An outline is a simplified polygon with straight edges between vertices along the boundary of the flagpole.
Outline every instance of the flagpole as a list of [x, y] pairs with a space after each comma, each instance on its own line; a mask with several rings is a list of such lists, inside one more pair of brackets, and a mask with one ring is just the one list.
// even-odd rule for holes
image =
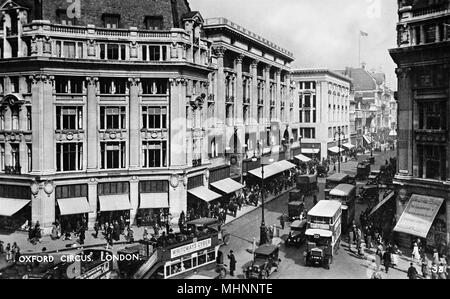
[[357, 68], [360, 68], [361, 66], [361, 32], [359, 32], [359, 45], [358, 50], [359, 48], [358, 59], [358, 63]]

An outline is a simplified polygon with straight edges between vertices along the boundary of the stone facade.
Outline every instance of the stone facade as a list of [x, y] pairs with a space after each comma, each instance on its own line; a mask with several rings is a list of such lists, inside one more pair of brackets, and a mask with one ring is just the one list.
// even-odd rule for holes
[[[286, 117], [280, 122], [282, 107], [291, 107], [293, 90], [289, 80], [291, 53], [231, 22], [205, 21], [198, 12], [191, 12], [186, 1], [137, 1], [127, 1], [127, 7], [121, 7], [118, 1], [81, 1], [82, 5], [92, 5], [88, 12], [82, 9], [82, 17], [75, 26], [68, 23], [60, 24], [53, 14], [64, 1], [42, 1], [51, 8], [43, 9], [44, 20], [32, 19], [26, 9], [11, 1], [4, 2], [2, 8], [3, 21], [0, 33], [0, 117], [0, 200], [21, 199], [31, 201], [31, 212], [18, 220], [39, 221], [47, 233], [54, 221], [69, 213], [63, 203], [84, 205], [89, 225], [118, 215], [109, 212], [111, 203], [120, 206], [121, 215], [133, 224], [139, 221], [140, 211], [146, 209], [162, 209], [176, 220], [180, 213], [187, 210], [187, 191], [195, 186], [208, 186], [210, 175], [215, 181], [229, 176], [231, 163], [233, 176], [239, 176], [244, 152], [242, 146], [248, 144], [247, 156], [255, 153], [257, 139], [264, 137], [273, 123], [278, 124], [276, 132], [286, 131], [290, 122]], [[164, 18], [164, 28], [157, 30], [144, 30], [142, 25], [146, 11], [155, 11], [157, 6]], [[98, 9], [104, 9], [108, 13], [120, 14], [119, 28], [106, 28]], [[289, 152], [290, 147], [282, 147], [282, 137], [277, 133], [270, 138], [273, 151]], [[249, 117], [257, 114], [258, 103], [264, 103], [264, 122], [258, 123]], [[234, 43], [218, 41], [230, 38], [230, 30], [240, 38]], [[258, 85], [267, 87], [258, 97]], [[270, 148], [266, 146], [264, 150], [256, 153], [259, 157]], [[179, 23], [169, 18], [178, 14]], [[291, 142], [290, 133], [283, 135]], [[13, 188], [25, 191], [17, 194]], [[267, 119], [272, 110], [272, 121]], [[7, 219], [19, 218], [13, 215]]]
[[[411, 193], [443, 198], [444, 202], [434, 222], [427, 239], [427, 245], [437, 248], [441, 251], [445, 251], [445, 246], [449, 241], [449, 220], [448, 206], [450, 190], [450, 172], [449, 161], [450, 153], [449, 140], [450, 112], [449, 75], [450, 55], [448, 27], [450, 16], [449, 12], [450, 6], [450, 1], [441, 1], [432, 6], [426, 1], [399, 1], [399, 14], [400, 18], [397, 26], [398, 36], [398, 48], [390, 51], [392, 57], [398, 66], [397, 72], [398, 80], [398, 174], [395, 179], [399, 195], [397, 208], [397, 217], [401, 215]], [[399, 234], [399, 238], [408, 246], [412, 236]]]

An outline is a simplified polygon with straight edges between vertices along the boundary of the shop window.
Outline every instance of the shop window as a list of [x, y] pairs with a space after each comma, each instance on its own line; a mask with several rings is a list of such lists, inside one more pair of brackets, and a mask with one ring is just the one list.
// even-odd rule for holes
[[151, 30], [162, 30], [163, 28], [163, 16], [146, 16], [145, 19], [145, 23], [146, 29]]
[[100, 129], [103, 130], [126, 129], [126, 107], [111, 107], [101, 106], [100, 109]]
[[128, 194], [129, 192], [129, 183], [127, 182], [110, 182], [106, 183], [99, 183], [98, 186], [98, 195], [107, 195], [124, 194]]
[[126, 167], [126, 142], [101, 142], [101, 169], [122, 169]]
[[87, 197], [88, 195], [88, 186], [85, 184], [76, 184], [78, 185], [73, 185], [57, 186], [55, 189], [55, 199], [74, 198]]
[[167, 141], [151, 141], [149, 142], [143, 142], [142, 146], [143, 156], [143, 168], [150, 168], [167, 167]]
[[156, 181], [140, 181], [139, 183], [140, 193], [167, 193], [169, 190], [169, 185], [168, 181], [160, 180]]
[[57, 143], [56, 148], [56, 167], [58, 172], [71, 171], [83, 170], [83, 143]]
[[[56, 130], [83, 130], [83, 107], [79, 106], [56, 106]], [[31, 123], [30, 126], [31, 128]]]

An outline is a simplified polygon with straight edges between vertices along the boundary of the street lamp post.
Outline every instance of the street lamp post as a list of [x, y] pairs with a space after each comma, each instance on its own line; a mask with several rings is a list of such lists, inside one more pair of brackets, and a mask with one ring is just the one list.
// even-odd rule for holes
[[[265, 205], [264, 174], [264, 166], [263, 157], [261, 154], [261, 198], [262, 202], [261, 206], [262, 214], [262, 218], [260, 228], [260, 240], [259, 244], [260, 246], [267, 243], [267, 229], [265, 223]], [[258, 151], [262, 152], [259, 150], [262, 146], [261, 142], [258, 142]], [[256, 154], [252, 159], [253, 163], [254, 162], [258, 161], [257, 160]], [[269, 160], [270, 164], [271, 160]]]
[[371, 129], [371, 157], [373, 157], [373, 133]]
[[336, 134], [338, 134], [338, 173], [342, 172], [341, 171], [341, 136], [342, 134], [345, 140], [345, 136], [346, 135], [341, 132], [341, 128], [339, 127], [337, 132], [335, 132], [334, 137], [334, 141], [336, 141]]
[[301, 143], [303, 136], [301, 135], [299, 135], [298, 139], [299, 141], [300, 153], [302, 153], [302, 143]]
[[243, 147], [243, 151], [241, 159], [241, 176], [240, 181], [242, 185], [243, 182], [243, 171], [244, 157], [246, 157], [246, 153], [248, 145], [246, 144], [244, 144]]

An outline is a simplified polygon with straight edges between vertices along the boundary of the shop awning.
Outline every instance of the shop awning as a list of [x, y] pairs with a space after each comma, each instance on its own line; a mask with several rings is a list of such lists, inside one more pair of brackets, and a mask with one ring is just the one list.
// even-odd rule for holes
[[0, 198], [0, 216], [5, 216], [9, 217], [12, 216], [18, 212], [22, 209], [28, 204], [30, 203], [30, 200], [21, 199], [7, 198]]
[[141, 193], [140, 196], [140, 202], [139, 209], [158, 209], [169, 208], [169, 198], [168, 193]]
[[434, 220], [440, 208], [444, 201], [444, 199], [435, 197], [413, 194], [410, 199], [407, 206], [394, 229], [394, 231], [408, 234], [424, 238], [426, 238]]
[[390, 192], [388, 196], [385, 198], [374, 207], [369, 215], [370, 217], [373, 214], [386, 203], [392, 198], [394, 197], [395, 192], [393, 191], [391, 192]]
[[215, 200], [221, 198], [219, 197], [223, 197], [221, 195], [212, 191], [206, 187], [204, 186], [196, 188], [188, 191], [188, 193], [208, 203]]
[[129, 198], [127, 194], [122, 194], [118, 195], [99, 196], [100, 208], [101, 213], [102, 212], [117, 211], [132, 210], [130, 203]]
[[332, 147], [327, 150], [329, 151], [336, 154], [344, 152], [344, 149], [343, 149], [339, 147]]
[[61, 216], [62, 215], [63, 216], [67, 215], [71, 215], [84, 214], [93, 212], [90, 206], [86, 197], [79, 197], [77, 198], [69, 198], [59, 199], [57, 200]]
[[364, 135], [363, 138], [365, 142], [369, 145], [372, 143], [370, 139], [368, 139], [370, 138]]
[[319, 154], [320, 150], [319, 149], [305, 148], [300, 150], [302, 151], [301, 152], [304, 154]]
[[[285, 160], [277, 162], [276, 162], [272, 164], [264, 166], [264, 179], [269, 178], [285, 171], [296, 167], [296, 165]], [[251, 171], [249, 173], [259, 178], [262, 178], [262, 167], [259, 168]]]
[[295, 156], [295, 160], [296, 159], [302, 162], [306, 162], [304, 163], [311, 161], [311, 159], [307, 157], [302, 154]]
[[230, 178], [226, 178], [228, 179], [221, 180], [213, 183], [211, 183], [211, 186], [227, 194], [231, 194], [232, 193], [240, 190], [244, 188], [245, 187], [241, 184]]
[[349, 150], [353, 149], [354, 147], [355, 149], [355, 145], [354, 145], [350, 143], [345, 143], [347, 144], [343, 144], [343, 147]]

